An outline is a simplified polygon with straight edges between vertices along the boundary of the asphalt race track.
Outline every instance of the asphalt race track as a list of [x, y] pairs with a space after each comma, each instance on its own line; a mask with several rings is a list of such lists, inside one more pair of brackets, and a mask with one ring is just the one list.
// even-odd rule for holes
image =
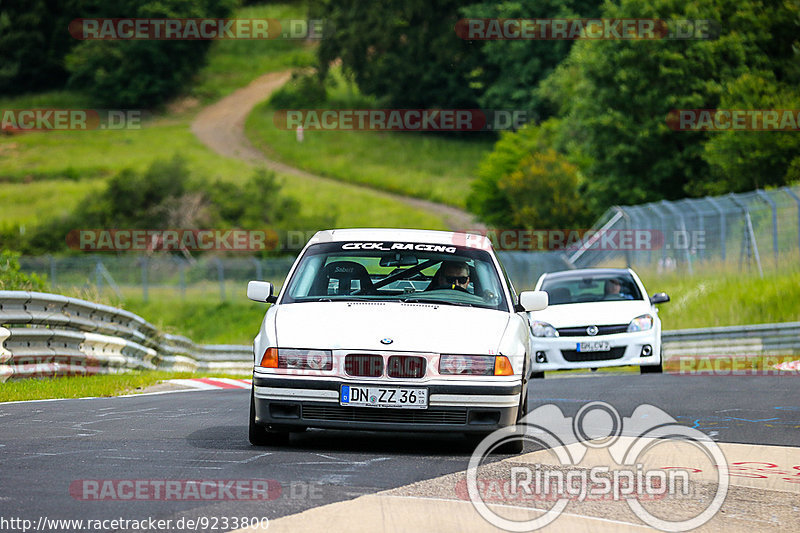
[[[374, 494], [390, 490], [420, 498], [413, 507], [420, 513], [443, 514], [436, 480], [465, 470], [474, 445], [459, 434], [450, 436], [310, 430], [293, 436], [288, 448], [253, 448], [247, 441], [249, 390], [216, 390], [167, 393], [115, 398], [61, 400], [0, 404], [0, 517], [26, 519], [37, 525], [44, 519], [183, 519], [203, 520], [193, 530], [226, 531], [236, 529], [234, 517], [268, 517], [271, 530], [304, 530], [316, 523], [331, 531], [376, 530], [366, 507]], [[587, 402], [606, 401], [625, 417], [641, 404], [653, 404], [687, 426], [699, 429], [719, 443], [756, 444], [760, 447], [732, 447], [724, 450], [747, 450], [748, 457], [767, 462], [779, 451], [789, 464], [775, 464], [788, 474], [800, 471], [800, 397], [797, 377], [688, 377], [665, 375], [598, 375], [531, 381], [529, 409], [553, 403], [571, 417]], [[198, 501], [119, 499], [96, 501], [82, 491], [86, 480], [249, 480], [272, 480], [281, 486], [268, 500], [249, 501], [249, 496]], [[757, 486], [740, 487], [742, 494], [729, 497], [731, 505], [745, 506], [728, 512], [726, 527], [734, 531], [799, 530], [800, 483], [786, 483], [764, 498], [774, 507], [767, 512], [761, 505], [747, 513], [746, 505], [766, 493]], [[581, 526], [590, 530], [646, 530], [639, 520], [617, 516]], [[493, 530], [475, 513], [459, 526], [441, 522], [441, 531], [470, 524], [477, 530]], [[382, 502], [380, 524], [387, 530], [404, 530]], [[361, 528], [329, 522], [340, 507]], [[569, 518], [562, 517], [550, 527], [568, 529]], [[343, 502], [364, 496], [361, 504], [348, 508]], [[598, 516], [590, 507], [577, 515]], [[294, 515], [305, 521], [290, 528]], [[416, 531], [413, 521], [404, 528]], [[415, 500], [395, 498], [400, 503]]]

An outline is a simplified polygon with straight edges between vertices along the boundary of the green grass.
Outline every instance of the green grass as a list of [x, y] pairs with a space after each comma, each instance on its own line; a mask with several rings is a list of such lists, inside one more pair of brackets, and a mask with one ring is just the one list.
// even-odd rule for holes
[[[85, 376], [76, 376], [40, 379], [30, 379], [0, 383], [0, 402], [48, 399], [57, 398], [107, 397], [139, 392], [148, 387], [169, 379], [194, 378], [213, 375], [204, 373], [173, 372], [157, 371], [135, 371], [130, 373], [120, 374]], [[247, 378], [251, 376], [235, 376], [242, 378]]]
[[[218, 156], [199, 142], [190, 131], [191, 120], [199, 107], [175, 105], [181, 110], [145, 121], [140, 130], [109, 130], [33, 132], [15, 135], [0, 135], [0, 199], [4, 208], [0, 213], [0, 224], [22, 225], [73, 208], [83, 196], [99, 190], [104, 180], [128, 166], [142, 171], [156, 159], [167, 159], [178, 153], [186, 160], [191, 171], [202, 176], [236, 182], [248, 179], [254, 170], [246, 163]], [[336, 227], [376, 226], [446, 229], [440, 216], [410, 207], [402, 201], [346, 184], [289, 176], [284, 176], [284, 192], [300, 201], [303, 216], [337, 212]], [[313, 51], [306, 42], [280, 40], [258, 41], [221, 40], [213, 43], [209, 56], [209, 64], [200, 73], [192, 94], [207, 100], [226, 94], [269, 71], [308, 64]], [[59, 91], [0, 100], [6, 108], [40, 106], [91, 107], [79, 94]], [[236, 13], [236, 17], [305, 18], [303, 6], [277, 4], [244, 8]]]
[[261, 304], [245, 299], [243, 286], [239, 294], [229, 296], [230, 300], [220, 301], [217, 294], [210, 295], [203, 299], [189, 299], [182, 301], [178, 298], [167, 298], [151, 297], [146, 303], [140, 298], [127, 298], [123, 304], [124, 308], [150, 321], [163, 332], [187, 336], [194, 342], [200, 344], [251, 344], [260, 327], [261, 322], [268, 307], [267, 304]]
[[295, 131], [279, 130], [273, 123], [274, 111], [265, 103], [255, 108], [247, 120], [246, 133], [253, 144], [273, 158], [316, 174], [409, 196], [426, 199], [463, 208], [479, 161], [493, 147], [493, 139], [476, 133], [474, 137], [448, 137], [442, 134], [429, 134], [355, 131], [305, 131], [303, 143], [297, 143]]
[[740, 272], [732, 267], [711, 266], [706, 268], [698, 267], [698, 272], [692, 275], [677, 272], [665, 274], [636, 269], [649, 293], [666, 292], [672, 297], [670, 302], [659, 305], [659, 312], [664, 330], [736, 325], [800, 321], [800, 270], [795, 262], [785, 261], [781, 269], [766, 272], [763, 279], [753, 272]]
[[[195, 85], [189, 93], [205, 103], [218, 99], [247, 84], [260, 75], [267, 72], [311, 66], [315, 59], [315, 43], [293, 40], [246, 40], [225, 39], [215, 42], [209, 53], [207, 66], [198, 75]], [[275, 4], [240, 8], [236, 13], [235, 18], [307, 19], [306, 10], [303, 4]]]

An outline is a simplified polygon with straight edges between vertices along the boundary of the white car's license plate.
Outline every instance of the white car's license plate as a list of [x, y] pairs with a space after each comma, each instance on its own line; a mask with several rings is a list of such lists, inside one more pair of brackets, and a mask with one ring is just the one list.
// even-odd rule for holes
[[427, 388], [407, 388], [364, 386], [341, 385], [340, 394], [340, 405], [345, 406], [372, 407], [381, 407], [423, 409], [427, 408]]
[[577, 343], [577, 352], [589, 352], [610, 351], [610, 343], [607, 341], [591, 341], [589, 342], [585, 342]]

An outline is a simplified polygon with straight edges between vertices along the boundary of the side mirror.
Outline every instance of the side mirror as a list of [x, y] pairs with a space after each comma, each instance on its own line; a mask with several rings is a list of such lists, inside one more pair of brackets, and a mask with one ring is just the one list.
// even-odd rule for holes
[[650, 303], [653, 304], [665, 303], [670, 301], [670, 297], [665, 293], [663, 292], [662, 292], [654, 294], [651, 298], [650, 296]]
[[549, 297], [547, 291], [522, 291], [519, 295], [518, 307], [517, 305], [514, 310], [527, 312], [544, 310], [548, 306], [549, 302]]
[[247, 297], [252, 300], [263, 303], [274, 303], [278, 300], [273, 294], [273, 287], [272, 283], [264, 281], [249, 281], [247, 289]]

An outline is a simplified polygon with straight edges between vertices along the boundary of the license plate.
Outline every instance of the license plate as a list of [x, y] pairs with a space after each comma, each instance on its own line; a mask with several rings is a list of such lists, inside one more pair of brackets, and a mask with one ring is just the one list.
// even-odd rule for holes
[[342, 385], [340, 392], [340, 405], [345, 406], [372, 407], [383, 407], [417, 409], [427, 409], [427, 388], [405, 388], [362, 386]]
[[589, 342], [582, 342], [577, 344], [577, 352], [589, 352], [610, 351], [610, 343], [607, 341], [591, 341]]

